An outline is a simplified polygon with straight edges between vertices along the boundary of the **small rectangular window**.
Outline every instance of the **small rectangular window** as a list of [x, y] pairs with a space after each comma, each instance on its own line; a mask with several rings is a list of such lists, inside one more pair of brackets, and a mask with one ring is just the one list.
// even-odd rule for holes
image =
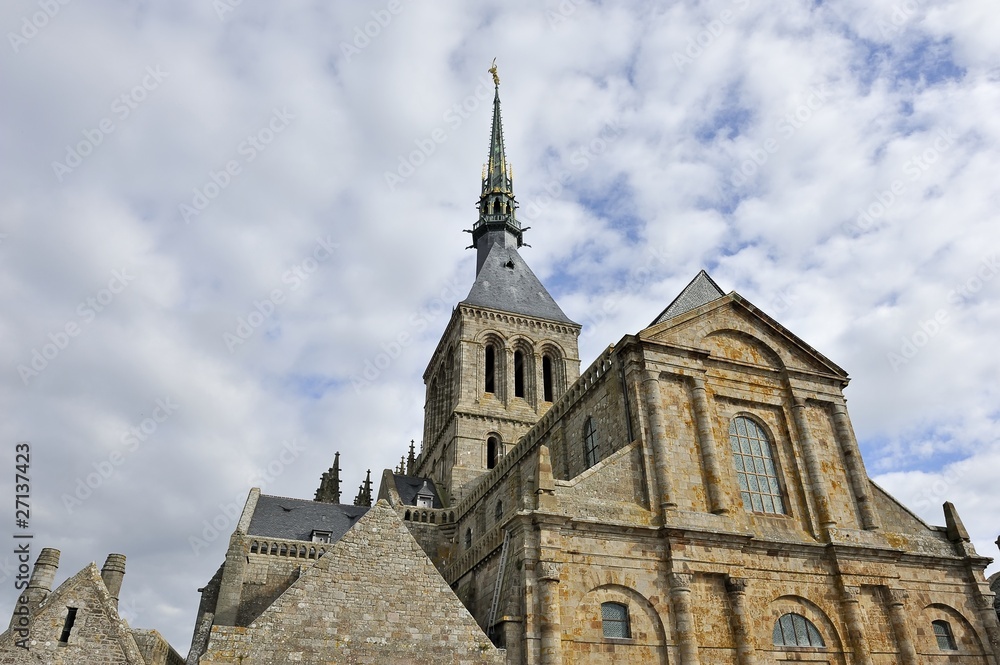
[[628, 612], [627, 606], [621, 603], [609, 602], [601, 604], [602, 618], [602, 629], [604, 637], [623, 639], [627, 639], [631, 637]]

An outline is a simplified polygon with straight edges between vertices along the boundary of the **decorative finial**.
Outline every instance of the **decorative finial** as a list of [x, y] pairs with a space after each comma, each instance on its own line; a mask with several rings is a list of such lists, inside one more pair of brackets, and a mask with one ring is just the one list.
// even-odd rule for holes
[[491, 68], [488, 70], [492, 75], [493, 80], [496, 87], [498, 87], [500, 82], [496, 62], [496, 58], [494, 58], [492, 64]]

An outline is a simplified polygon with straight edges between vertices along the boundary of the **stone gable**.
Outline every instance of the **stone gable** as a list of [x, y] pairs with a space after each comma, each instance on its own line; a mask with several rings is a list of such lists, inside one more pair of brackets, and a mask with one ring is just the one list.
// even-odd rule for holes
[[496, 649], [432, 564], [393, 509], [381, 500], [327, 553], [308, 569], [265, 611], [246, 628], [214, 626], [207, 653], [201, 658], [202, 665], [217, 665], [235, 663], [372, 663], [503, 664], [504, 652]]
[[[147, 665], [128, 625], [119, 615], [95, 564], [92, 563], [62, 584], [41, 603], [32, 616], [27, 650], [15, 646], [16, 637], [10, 630], [0, 637], [0, 664], [7, 665], [34, 663], [53, 665]], [[65, 643], [60, 642], [70, 607], [77, 609], [73, 626]]]

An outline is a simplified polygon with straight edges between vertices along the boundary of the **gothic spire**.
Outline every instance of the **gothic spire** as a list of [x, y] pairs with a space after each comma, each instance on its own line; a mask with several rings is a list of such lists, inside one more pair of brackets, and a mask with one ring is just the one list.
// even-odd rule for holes
[[512, 170], [507, 160], [505, 152], [499, 93], [499, 79], [495, 61], [490, 70], [495, 86], [492, 127], [488, 160], [483, 170], [481, 195], [478, 203], [479, 217], [472, 230], [473, 244], [477, 251], [477, 276], [492, 246], [499, 243], [506, 247], [521, 248], [523, 231], [515, 213], [517, 206], [512, 187]]
[[340, 453], [336, 451], [333, 466], [326, 472], [322, 473], [320, 485], [316, 492], [314, 500], [319, 502], [339, 504], [341, 496], [340, 483], [340, 468], [339, 459]]

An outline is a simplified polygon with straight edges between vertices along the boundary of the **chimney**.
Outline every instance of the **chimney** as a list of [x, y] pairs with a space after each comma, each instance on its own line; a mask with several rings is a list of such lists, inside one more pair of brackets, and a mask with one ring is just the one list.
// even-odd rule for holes
[[50, 593], [60, 561], [60, 551], [53, 548], [43, 548], [36, 561], [25, 593], [27, 597], [30, 609], [32, 613]]
[[113, 601], [116, 611], [118, 607], [119, 596], [125, 572], [125, 565], [126, 557], [122, 554], [109, 554], [105, 563], [101, 571], [101, 577]]

